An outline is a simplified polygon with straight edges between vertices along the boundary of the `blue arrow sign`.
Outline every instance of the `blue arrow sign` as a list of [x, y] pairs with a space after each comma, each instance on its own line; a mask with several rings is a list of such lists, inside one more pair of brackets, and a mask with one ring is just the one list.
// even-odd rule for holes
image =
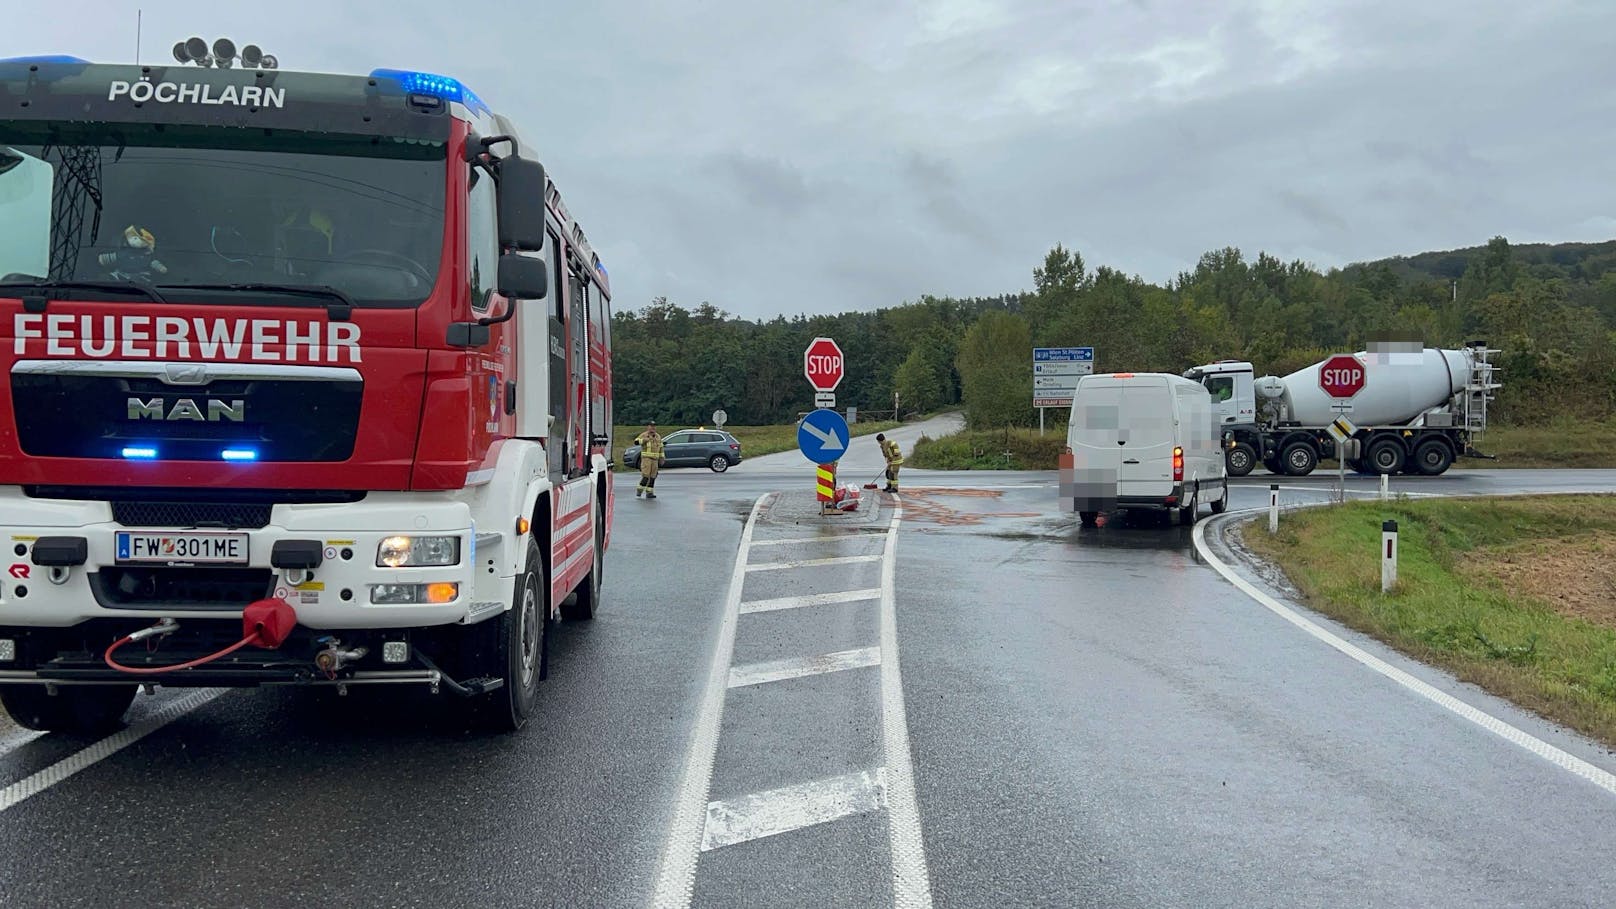
[[838, 412], [827, 409], [818, 409], [808, 413], [799, 426], [798, 435], [799, 449], [808, 460], [816, 464], [833, 463], [845, 454], [850, 438], [850, 431], [845, 420]]

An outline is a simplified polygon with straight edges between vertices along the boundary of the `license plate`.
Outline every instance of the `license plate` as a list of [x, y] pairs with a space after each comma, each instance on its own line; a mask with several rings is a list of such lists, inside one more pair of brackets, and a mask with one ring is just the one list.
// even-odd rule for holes
[[165, 562], [244, 564], [248, 562], [248, 535], [237, 533], [161, 533], [117, 532], [116, 537], [116, 555], [119, 562]]

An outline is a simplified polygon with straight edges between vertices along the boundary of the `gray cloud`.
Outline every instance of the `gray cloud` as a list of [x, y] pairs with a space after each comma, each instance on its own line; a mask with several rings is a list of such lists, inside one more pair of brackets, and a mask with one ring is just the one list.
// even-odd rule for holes
[[[1500, 232], [1520, 241], [1609, 239], [1616, 208], [1607, 149], [1616, 146], [1616, 65], [1608, 51], [1616, 5], [1603, 2], [1359, 2], [1140, 0], [965, 0], [764, 4], [746, 2], [539, 4], [474, 17], [443, 3], [283, 1], [271, 13], [186, 0], [146, 10], [146, 56], [158, 60], [174, 40], [194, 32], [257, 41], [280, 55], [286, 67], [364, 72], [375, 66], [415, 67], [457, 75], [524, 124], [612, 272], [618, 307], [637, 308], [659, 293], [691, 306], [705, 299], [748, 317], [892, 305], [925, 294], [987, 294], [1022, 289], [1054, 242], [1081, 250], [1087, 261], [1165, 281], [1210, 249], [1230, 245], [1331, 264], [1482, 242]], [[8, 23], [0, 54], [65, 52], [118, 61], [132, 53], [133, 14], [124, 3], [96, 0], [72, 17], [35, 17]]]

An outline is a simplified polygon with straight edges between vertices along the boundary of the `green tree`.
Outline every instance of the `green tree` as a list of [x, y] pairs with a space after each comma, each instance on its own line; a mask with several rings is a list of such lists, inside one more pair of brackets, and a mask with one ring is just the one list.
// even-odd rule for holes
[[957, 362], [968, 423], [974, 428], [1031, 425], [1034, 412], [1032, 407], [1031, 332], [1026, 320], [1016, 315], [1000, 312], [986, 312], [966, 332], [960, 346]]

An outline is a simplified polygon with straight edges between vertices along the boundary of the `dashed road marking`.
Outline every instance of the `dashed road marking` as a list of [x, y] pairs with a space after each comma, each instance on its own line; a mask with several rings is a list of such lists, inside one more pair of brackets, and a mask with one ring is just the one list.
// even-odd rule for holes
[[877, 588], [832, 592], [749, 601], [740, 605], [739, 611], [743, 614], [757, 613], [824, 605], [830, 605], [879, 599], [883, 593]]
[[710, 802], [702, 847], [703, 851], [734, 845], [886, 808], [885, 770], [879, 768], [741, 796], [731, 800]]
[[778, 570], [789, 570], [814, 567], [875, 562], [881, 561], [882, 555], [861, 555], [856, 556], [832, 557], [795, 561], [759, 563], [748, 567], [748, 572], [756, 572]]
[[[1616, 775], [1576, 757], [1427, 683], [1334, 634], [1250, 583], [1210, 550], [1204, 538], [1207, 523], [1196, 523], [1192, 536], [1195, 547], [1203, 559], [1228, 581], [1252, 599], [1304, 631], [1354, 660], [1466, 720], [1588, 781], [1612, 794], [1616, 794]], [[1224, 520], [1232, 520], [1261, 513], [1266, 508], [1229, 513]]]
[[[897, 657], [895, 567], [901, 500], [893, 495], [894, 515], [884, 532], [811, 539], [886, 538], [882, 556], [811, 560], [788, 564], [795, 569], [822, 564], [881, 563], [880, 587], [741, 602], [753, 546], [805, 542], [800, 540], [753, 542], [757, 522], [767, 495], [755, 501], [742, 535], [696, 726], [689, 747], [669, 835], [663, 851], [652, 905], [669, 909], [686, 909], [692, 900], [700, 857], [704, 852], [854, 815], [885, 809], [889, 831], [894, 904], [899, 909], [930, 909], [931, 892], [920, 824]], [[727, 689], [879, 665], [882, 765], [856, 773], [708, 802]], [[741, 615], [859, 601], [879, 601], [881, 612], [879, 645], [815, 656], [732, 667], [736, 629]]]
[[735, 688], [824, 674], [878, 665], [881, 661], [881, 651], [877, 646], [806, 657], [793, 658], [734, 667], [730, 671], [728, 687]]

